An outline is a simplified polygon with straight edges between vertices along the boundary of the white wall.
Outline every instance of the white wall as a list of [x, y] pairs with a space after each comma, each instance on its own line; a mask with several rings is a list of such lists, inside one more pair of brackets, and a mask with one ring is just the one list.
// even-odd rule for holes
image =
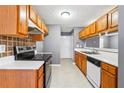
[[61, 40], [60, 53], [60, 57], [63, 58], [72, 58], [73, 56], [73, 36], [61, 36]]
[[60, 64], [60, 45], [61, 41], [60, 43], [61, 28], [59, 25], [48, 25], [49, 33], [45, 38], [44, 43], [44, 52], [52, 52], [52, 56], [53, 60], [52, 59], [52, 64]]
[[43, 52], [43, 41], [37, 41], [36, 44], [36, 48], [37, 52]]

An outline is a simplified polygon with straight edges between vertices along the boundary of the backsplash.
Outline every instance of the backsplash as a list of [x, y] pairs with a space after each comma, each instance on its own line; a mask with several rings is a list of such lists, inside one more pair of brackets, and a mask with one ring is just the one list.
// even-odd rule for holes
[[34, 42], [32, 42], [32, 38], [20, 38], [16, 37], [4, 36], [0, 36], [0, 44], [5, 45], [6, 45], [6, 49], [4, 53], [0, 53], [0, 59], [2, 57], [9, 56], [13, 55], [13, 47], [16, 46], [21, 46], [30, 45], [34, 45]]
[[95, 36], [97, 37], [92, 37], [85, 40], [86, 46], [87, 47], [92, 47], [99, 48], [100, 44], [100, 40], [99, 36]]

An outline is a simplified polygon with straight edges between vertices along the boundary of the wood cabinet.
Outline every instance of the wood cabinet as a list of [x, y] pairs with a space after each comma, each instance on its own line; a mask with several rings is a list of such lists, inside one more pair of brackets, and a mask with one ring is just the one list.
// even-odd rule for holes
[[29, 9], [29, 16], [30, 20], [36, 24], [37, 24], [37, 15], [35, 10], [30, 4]]
[[[117, 6], [109, 12], [103, 16], [101, 17], [97, 20], [96, 21], [89, 25], [84, 29], [79, 32], [79, 37], [80, 39], [84, 39], [89, 38], [95, 36], [100, 34], [98, 33], [102, 33], [109, 32], [109, 33], [114, 31], [118, 31], [118, 7]], [[89, 29], [90, 30], [87, 29], [88, 27]]]
[[81, 70], [84, 74], [85, 75], [86, 75], [87, 69], [87, 56], [83, 54], [81, 54]]
[[46, 36], [48, 33], [48, 29], [46, 25], [45, 26], [44, 22], [42, 22], [42, 29], [44, 32]]
[[87, 36], [91, 33], [90, 32], [89, 26], [88, 26], [85, 31], [85, 35]]
[[81, 31], [79, 33], [79, 38], [82, 39], [83, 37], [83, 39], [88, 37], [90, 33], [90, 29], [91, 28], [87, 27], [85, 28]]
[[96, 21], [96, 30], [97, 32], [101, 32], [107, 30], [108, 26], [108, 15], [107, 14], [101, 17], [101, 18]]
[[35, 35], [35, 34], [30, 36], [32, 36], [32, 41], [35, 41], [33, 42], [38, 41], [43, 41], [44, 39], [44, 34], [37, 34]]
[[42, 22], [40, 16], [37, 16], [37, 23], [38, 27], [42, 29]]
[[44, 70], [43, 66], [41, 66], [41, 67], [38, 71], [38, 82], [37, 80], [38, 83], [37, 88], [43, 88], [44, 86], [44, 74], [45, 74], [43, 70]]
[[27, 15], [27, 6], [23, 5], [19, 5], [21, 6], [18, 6], [18, 12], [19, 16], [18, 23], [18, 33], [25, 35], [29, 34], [28, 33], [28, 24], [27, 20], [28, 22], [27, 18], [28, 20]]
[[79, 33], [79, 37], [80, 39], [85, 38], [85, 30], [81, 30]]
[[[34, 24], [35, 22], [35, 25], [41, 29], [44, 33], [44, 36], [43, 35], [38, 35], [40, 36], [37, 35], [38, 36], [38, 40], [41, 39], [42, 41], [41, 36], [44, 37], [46, 35], [48, 34], [48, 29], [46, 25], [41, 19], [41, 18], [37, 13], [34, 8], [30, 5], [29, 8], [29, 18]], [[35, 35], [35, 36], [36, 36], [36, 35]]]
[[96, 32], [96, 26], [95, 22], [93, 23], [89, 26], [89, 31], [90, 35], [97, 33]]
[[[118, 76], [117, 71], [118, 73], [118, 68], [112, 65], [102, 62], [101, 65], [101, 88], [117, 88], [117, 84]], [[75, 60], [76, 64], [80, 70], [81, 70], [84, 75], [86, 76], [87, 72], [87, 56], [83, 54], [76, 51], [75, 52]]]
[[44, 86], [44, 75], [43, 73], [41, 77], [39, 77], [38, 82], [38, 88], [43, 88]]
[[109, 28], [109, 32], [118, 31], [118, 18], [119, 14], [118, 11], [118, 7], [116, 7], [108, 13], [108, 18], [109, 22], [108, 26]]
[[41, 66], [40, 69], [36, 70], [14, 70], [11, 69], [3, 70], [1, 68], [0, 73], [0, 88], [40, 88], [44, 87], [44, 79], [43, 66]]
[[101, 77], [101, 87], [104, 88], [116, 88], [117, 86], [117, 67], [113, 66], [103, 62], [101, 66], [102, 66]]
[[87, 56], [84, 55], [78, 52], [75, 52], [75, 60], [76, 64], [81, 71], [86, 75], [87, 67]]
[[33, 41], [40, 41], [44, 40], [44, 36], [48, 34], [48, 29], [44, 22], [41, 20], [41, 18], [37, 13], [34, 8], [30, 5], [29, 8], [29, 18], [38, 28], [44, 32], [44, 35], [43, 33], [38, 35], [31, 35], [33, 39]]
[[0, 12], [1, 10], [0, 17], [0, 35], [9, 35], [14, 36], [27, 37], [28, 28], [28, 24], [27, 19], [28, 21], [27, 16], [27, 6], [25, 5], [15, 6], [17, 5], [3, 5], [5, 6], [0, 6]]
[[75, 60], [76, 64], [80, 69], [81, 65], [81, 61], [80, 54], [79, 52], [75, 52]]

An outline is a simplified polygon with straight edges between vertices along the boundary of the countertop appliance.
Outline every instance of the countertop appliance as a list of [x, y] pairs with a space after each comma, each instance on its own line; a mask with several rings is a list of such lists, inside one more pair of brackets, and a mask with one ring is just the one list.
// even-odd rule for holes
[[88, 59], [87, 64], [87, 78], [90, 82], [95, 88], [99, 88], [100, 86], [101, 70], [101, 61], [95, 59], [91, 57], [87, 57], [87, 61]]
[[13, 48], [15, 49], [14, 50], [15, 60], [23, 60], [27, 61], [25, 60], [30, 61], [37, 61], [35, 62], [40, 61], [44, 61], [45, 62], [44, 65], [44, 75], [45, 73], [44, 78], [45, 83], [44, 81], [44, 87], [47, 88], [50, 86], [51, 78], [51, 65], [50, 67], [52, 60], [52, 54], [35, 54], [35, 48], [32, 46], [17, 46]]

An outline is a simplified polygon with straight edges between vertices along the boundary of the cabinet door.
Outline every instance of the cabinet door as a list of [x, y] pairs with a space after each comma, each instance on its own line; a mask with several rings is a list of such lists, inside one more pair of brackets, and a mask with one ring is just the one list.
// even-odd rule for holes
[[27, 16], [27, 6], [25, 5], [21, 5], [19, 6], [18, 7], [18, 12], [19, 16], [18, 23], [18, 33], [25, 35], [27, 35], [28, 31], [28, 27]]
[[48, 34], [48, 29], [44, 23], [43, 21], [42, 23], [42, 30], [46, 33], [44, 34]]
[[99, 21], [96, 22], [97, 32], [99, 32], [107, 30], [108, 26], [108, 15], [106, 15], [104, 16], [97, 20]]
[[116, 82], [116, 76], [111, 74], [111, 73], [108, 72], [102, 69], [102, 74], [101, 83], [101, 87], [104, 88], [116, 88], [117, 86], [117, 82], [116, 84], [117, 80]]
[[109, 17], [109, 27], [111, 28], [119, 26], [118, 25], [118, 8], [116, 6], [116, 8], [111, 11], [110, 10]]
[[43, 88], [44, 86], [44, 75], [40, 75], [42, 76], [38, 79], [38, 88]]
[[40, 16], [37, 16], [37, 24], [40, 29], [42, 26], [42, 24]]
[[87, 67], [87, 61], [86, 56], [82, 54], [82, 61], [81, 68], [82, 72], [86, 75]]
[[96, 23], [92, 23], [90, 26], [90, 34], [95, 34], [96, 33], [95, 24]]
[[88, 26], [85, 31], [87, 32], [85, 32], [87, 37], [89, 34], [89, 26]]
[[29, 6], [29, 16], [30, 20], [34, 22], [36, 25], [37, 23], [37, 16], [35, 11], [33, 7], [31, 6]]
[[77, 63], [78, 59], [78, 56], [76, 52], [75, 55], [75, 60], [76, 66], [78, 62]]
[[79, 65], [80, 70], [81, 68], [82, 63], [81, 65], [82, 62], [82, 57], [80, 53], [78, 55], [79, 57], [79, 61], [78, 63]]
[[34, 42], [37, 41], [43, 41], [44, 39], [44, 34], [41, 34], [37, 35], [32, 35], [32, 39]]

